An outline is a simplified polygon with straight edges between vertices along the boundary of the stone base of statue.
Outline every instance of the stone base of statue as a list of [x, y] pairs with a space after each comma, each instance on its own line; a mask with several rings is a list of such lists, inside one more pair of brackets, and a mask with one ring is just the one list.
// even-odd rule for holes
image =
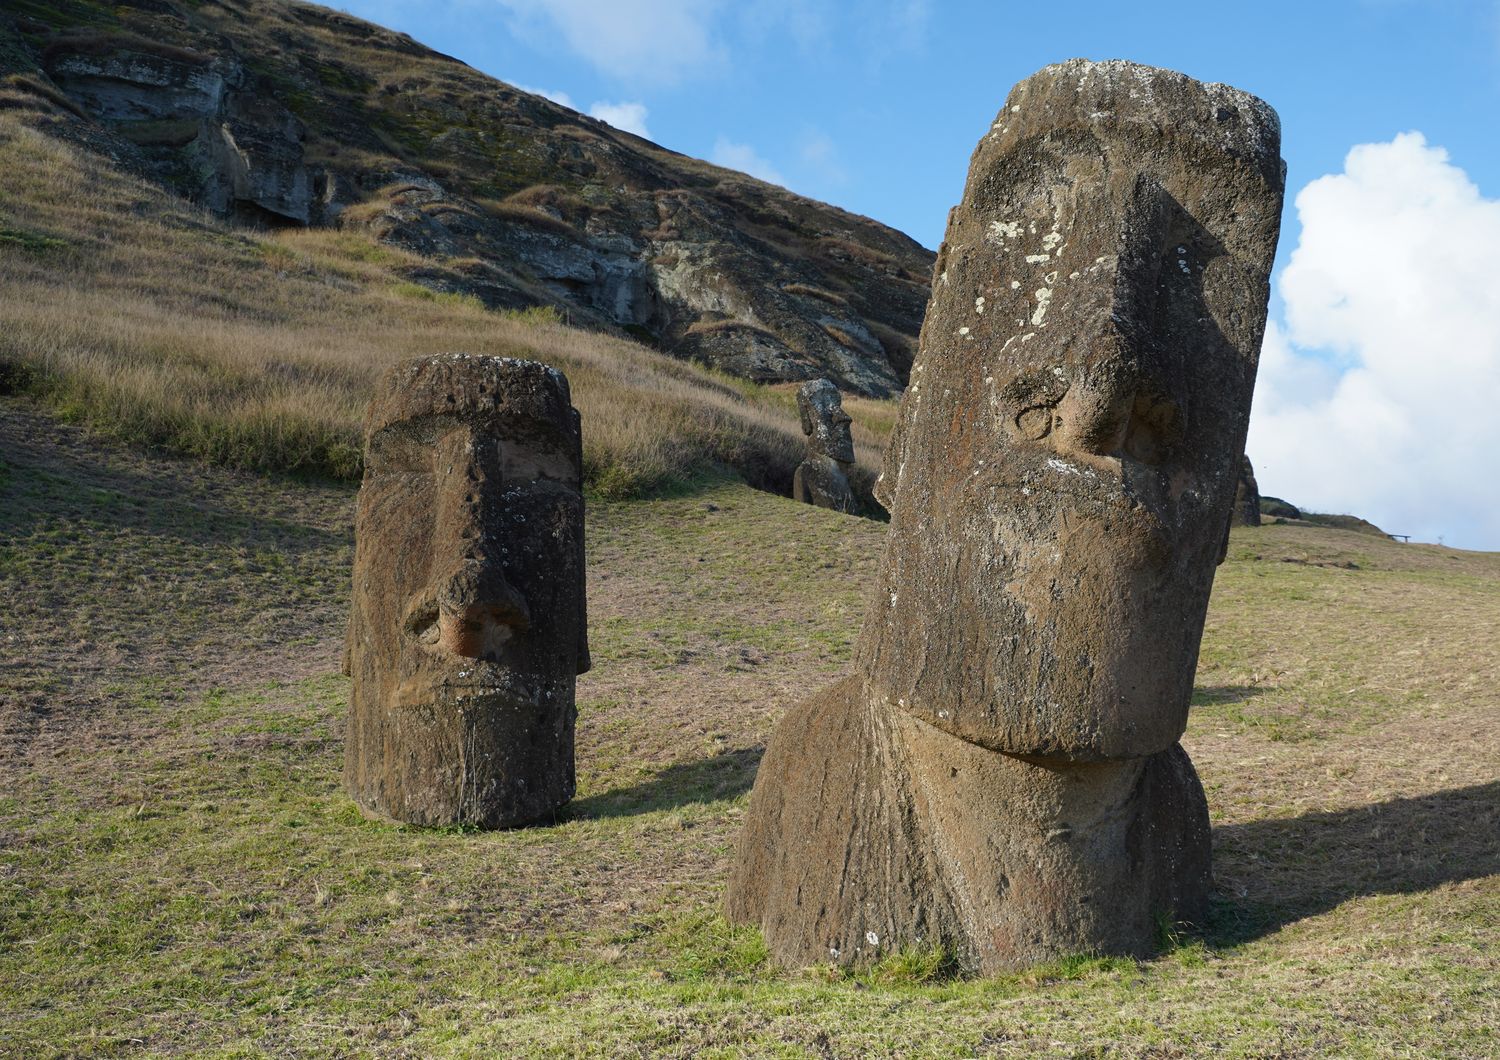
[[856, 502], [847, 474], [848, 465], [842, 464], [830, 457], [812, 453], [794, 471], [793, 500], [845, 513], [850, 513], [856, 510]]
[[1082, 953], [1145, 956], [1153, 952], [1163, 925], [1203, 922], [1210, 884], [1210, 834], [1206, 800], [1192, 764], [1180, 745], [1144, 758], [1091, 763], [1033, 763], [958, 739], [872, 696], [862, 678], [850, 676], [795, 708], [778, 727], [761, 765], [728, 890], [727, 913], [732, 921], [759, 924], [775, 959], [785, 964], [865, 965], [906, 947], [939, 947], [951, 952], [964, 970], [985, 974]]

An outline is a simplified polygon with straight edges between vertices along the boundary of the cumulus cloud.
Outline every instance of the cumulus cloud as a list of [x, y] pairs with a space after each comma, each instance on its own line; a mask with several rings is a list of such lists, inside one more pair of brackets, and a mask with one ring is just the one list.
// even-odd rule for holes
[[732, 141], [721, 134], [716, 140], [710, 158], [711, 163], [728, 168], [738, 170], [773, 184], [785, 186], [786, 180], [771, 163], [760, 155], [752, 146]]
[[1297, 195], [1295, 205], [1303, 230], [1278, 283], [1286, 319], [1267, 330], [1248, 445], [1263, 490], [1316, 510], [1353, 512], [1395, 532], [1469, 548], [1500, 549], [1500, 488], [1494, 476], [1493, 454], [1500, 451], [1500, 213], [1500, 201], [1487, 198], [1444, 151], [1413, 131], [1386, 143], [1358, 145], [1348, 153], [1343, 173], [1317, 178]]
[[726, 53], [713, 25], [723, 0], [499, 0], [522, 24], [550, 26], [558, 32], [570, 49], [606, 73], [631, 81], [670, 83], [695, 70], [725, 61]]
[[594, 103], [588, 110], [589, 115], [621, 130], [649, 139], [651, 135], [646, 124], [649, 109], [641, 102], [621, 102], [615, 103], [600, 101]]

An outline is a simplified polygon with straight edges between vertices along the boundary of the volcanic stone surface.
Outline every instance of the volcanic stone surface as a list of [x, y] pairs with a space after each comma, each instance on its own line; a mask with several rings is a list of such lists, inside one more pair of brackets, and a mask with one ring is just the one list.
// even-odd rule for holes
[[1242, 459], [1233, 507], [1232, 525], [1240, 526], [1261, 526], [1261, 498], [1250, 458], [1246, 454]]
[[855, 460], [854, 446], [850, 429], [851, 419], [844, 410], [838, 389], [829, 379], [819, 379], [803, 384], [798, 390], [798, 405], [802, 429], [808, 440], [808, 456], [794, 471], [793, 496], [797, 501], [847, 513], [855, 511], [858, 505], [848, 477]]
[[574, 795], [575, 677], [589, 668], [586, 630], [580, 424], [562, 372], [534, 362], [459, 354], [407, 361], [385, 374], [366, 413], [366, 470], [357, 506], [353, 598], [346, 667], [353, 680], [344, 780], [355, 801], [371, 815], [421, 825], [515, 826], [547, 818]]
[[849, 678], [792, 709], [773, 737], [758, 776], [726, 902], [731, 919], [760, 923], [774, 954], [785, 963], [863, 963], [902, 946], [944, 946], [967, 968], [988, 972], [1076, 952], [1149, 953], [1159, 921], [1201, 919], [1209, 885], [1209, 836], [1205, 796], [1180, 745], [1210, 588], [1227, 534], [1262, 333], [1284, 184], [1277, 116], [1245, 92], [1130, 63], [1073, 61], [1044, 69], [1016, 86], [973, 156], [963, 201], [952, 211], [916, 360], [876, 494], [893, 515], [885, 557]]

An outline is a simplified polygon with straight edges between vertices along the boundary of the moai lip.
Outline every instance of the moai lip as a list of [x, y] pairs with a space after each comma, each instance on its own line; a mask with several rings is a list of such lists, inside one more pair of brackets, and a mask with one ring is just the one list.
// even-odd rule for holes
[[725, 901], [730, 919], [760, 924], [773, 954], [784, 963], [865, 963], [906, 946], [946, 947], [968, 969], [988, 973], [1079, 952], [1146, 955], [1161, 921], [1200, 921], [1207, 904], [1210, 847], [1206, 801], [1181, 737], [1214, 569], [1223, 555], [1264, 322], [1284, 185], [1276, 114], [1249, 94], [1132, 63], [1073, 61], [1046, 68], [1018, 84], [974, 153], [963, 200], [951, 213], [915, 362], [875, 495], [892, 513], [886, 549], [850, 676], [788, 711], [761, 762]]
[[798, 501], [847, 513], [856, 511], [857, 505], [848, 477], [855, 459], [850, 418], [843, 408], [839, 390], [829, 379], [817, 379], [803, 384], [798, 390], [798, 407], [803, 433], [807, 437], [808, 451], [806, 457], [794, 472], [793, 498]]
[[455, 354], [403, 362], [382, 377], [365, 420], [365, 471], [357, 508], [353, 598], [345, 667], [353, 681], [344, 778], [349, 794], [371, 815], [422, 825], [514, 826], [548, 817], [574, 795], [575, 677], [587, 669], [580, 424], [563, 374], [537, 362]]

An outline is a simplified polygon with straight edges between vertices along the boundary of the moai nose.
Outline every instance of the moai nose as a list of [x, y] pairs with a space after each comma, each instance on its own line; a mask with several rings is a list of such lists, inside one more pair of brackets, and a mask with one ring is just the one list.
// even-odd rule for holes
[[477, 557], [466, 560], [437, 593], [437, 646], [441, 652], [464, 658], [495, 660], [496, 654], [513, 635], [529, 627], [530, 615], [525, 599], [505, 578], [498, 565]]
[[[1084, 456], [1117, 456], [1122, 452], [1137, 388], [1137, 374], [1128, 358], [1111, 354], [1101, 362], [1080, 368], [1059, 405], [1053, 443], [1060, 453]], [[1117, 349], [1121, 344], [1117, 337], [1109, 336], [1102, 342]]]

